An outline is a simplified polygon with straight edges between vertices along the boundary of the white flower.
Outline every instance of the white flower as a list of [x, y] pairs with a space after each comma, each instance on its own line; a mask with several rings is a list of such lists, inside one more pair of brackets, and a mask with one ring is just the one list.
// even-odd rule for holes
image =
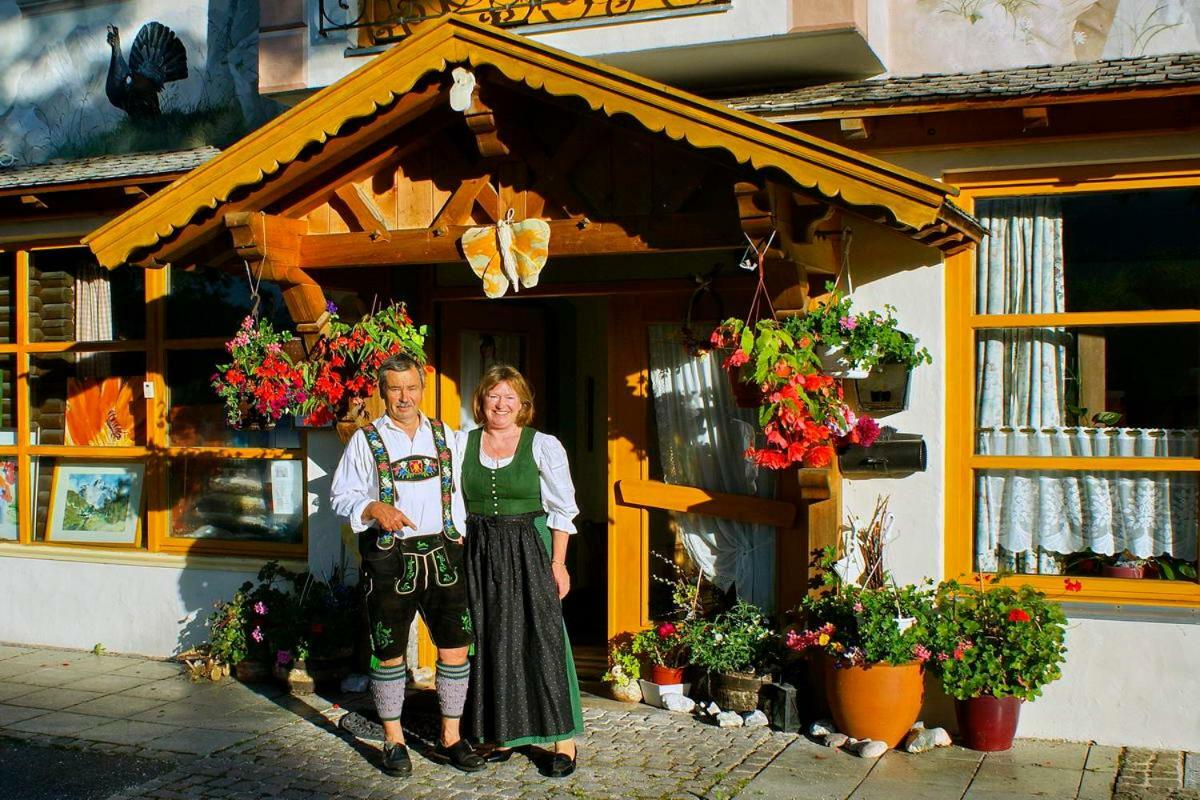
[[715, 642], [719, 642], [723, 640], [723, 636], [724, 635], [719, 632], [718, 632], [714, 634], [714, 640]]
[[1072, 37], [1075, 45], [1082, 45], [1086, 43], [1088, 38], [1087, 33], [1082, 30], [1075, 30]]

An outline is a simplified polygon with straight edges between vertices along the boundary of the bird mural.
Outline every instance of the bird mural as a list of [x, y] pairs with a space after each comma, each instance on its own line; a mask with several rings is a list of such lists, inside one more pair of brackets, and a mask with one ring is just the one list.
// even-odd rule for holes
[[106, 85], [106, 93], [111, 103], [135, 119], [151, 118], [160, 115], [159, 94], [167, 83], [186, 78], [188, 74], [186, 50], [176, 34], [169, 28], [155, 21], [150, 21], [141, 28], [134, 39], [127, 62], [122, 54], [118, 27], [109, 25], [107, 29], [107, 42], [112, 50]]

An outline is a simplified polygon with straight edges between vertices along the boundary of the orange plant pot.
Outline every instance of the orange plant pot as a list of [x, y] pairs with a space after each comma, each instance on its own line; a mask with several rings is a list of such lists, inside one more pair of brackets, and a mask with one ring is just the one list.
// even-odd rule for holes
[[923, 667], [918, 661], [896, 666], [877, 664], [861, 667], [836, 667], [833, 658], [822, 656], [827, 699], [838, 731], [856, 739], [870, 739], [886, 742], [891, 749], [897, 746], [919, 716], [923, 701]]

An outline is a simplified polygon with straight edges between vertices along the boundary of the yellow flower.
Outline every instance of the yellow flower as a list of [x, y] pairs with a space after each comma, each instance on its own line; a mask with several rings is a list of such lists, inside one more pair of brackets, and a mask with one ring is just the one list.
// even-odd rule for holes
[[828, 645], [830, 638], [828, 634], [823, 633], [819, 635], [817, 642], [820, 646]]

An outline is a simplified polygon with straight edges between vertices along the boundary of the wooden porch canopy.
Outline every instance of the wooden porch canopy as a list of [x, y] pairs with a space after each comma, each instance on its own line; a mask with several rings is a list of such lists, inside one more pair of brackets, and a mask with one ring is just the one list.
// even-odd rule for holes
[[[953, 187], [670, 87], [453, 15], [423, 25], [414, 35], [239, 141], [217, 157], [84, 238], [102, 266], [220, 263], [236, 255], [262, 265], [264, 277], [306, 289], [308, 314], [288, 300], [297, 322], [315, 321], [317, 300], [309, 268], [457, 261], [457, 237], [468, 225], [492, 222], [509, 209], [551, 221], [550, 256], [738, 247], [742, 231], [789, 224], [782, 237], [804, 240], [804, 226], [839, 208], [865, 217], [949, 253], [977, 242], [981, 229], [947, 201]], [[449, 109], [450, 72], [458, 65], [472, 69], [479, 82], [464, 113]], [[589, 184], [584, 172], [597, 173], [596, 158], [609, 158], [606, 180]], [[627, 200], [634, 175], [645, 185], [644, 195]]]

